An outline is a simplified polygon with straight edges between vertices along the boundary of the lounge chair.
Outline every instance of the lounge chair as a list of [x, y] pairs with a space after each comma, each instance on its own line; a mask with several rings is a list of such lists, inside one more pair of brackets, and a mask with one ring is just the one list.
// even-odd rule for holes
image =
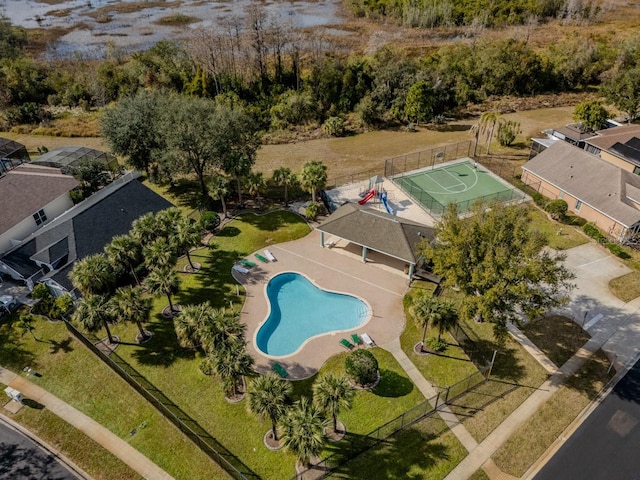
[[258, 253], [256, 253], [254, 254], [257, 259], [264, 263], [268, 263], [269, 262], [267, 258]]
[[362, 342], [361, 338], [360, 337], [357, 333], [355, 333], [351, 335], [351, 338], [354, 344], [357, 345], [361, 344]]
[[239, 265], [235, 265], [231, 268], [235, 271], [241, 274], [245, 275], [249, 273], [249, 270]]
[[368, 334], [364, 333], [364, 334], [359, 335], [367, 346], [371, 347], [375, 346], [375, 343]]
[[269, 250], [265, 249], [264, 252], [265, 256], [272, 262], [276, 262], [277, 260], [276, 258]]
[[248, 268], [252, 268], [256, 266], [256, 263], [248, 260], [246, 259], [241, 259], [240, 262], [243, 265]]
[[288, 377], [288, 373], [287, 372], [280, 364], [276, 363], [274, 363], [274, 365], [272, 367], [273, 371], [277, 373], [281, 378], [286, 378]]
[[344, 347], [349, 350], [352, 350], [354, 347], [354, 345], [346, 339], [345, 340], [344, 338], [340, 340], [340, 344]]

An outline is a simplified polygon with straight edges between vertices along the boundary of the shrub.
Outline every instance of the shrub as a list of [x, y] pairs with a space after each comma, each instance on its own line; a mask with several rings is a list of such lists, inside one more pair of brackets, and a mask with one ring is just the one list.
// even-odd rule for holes
[[544, 209], [547, 203], [546, 199], [542, 194], [538, 193], [533, 193], [532, 198], [534, 202], [539, 207]]
[[427, 338], [426, 343], [427, 348], [431, 351], [437, 352], [441, 352], [445, 350], [447, 347], [447, 343], [444, 342], [440, 340], [440, 342], [437, 338], [429, 337], [431, 338]]
[[367, 350], [356, 350], [348, 355], [345, 361], [345, 367], [347, 375], [357, 384], [362, 385], [366, 385], [374, 383], [376, 381], [378, 373], [378, 362], [372, 353]]
[[631, 258], [631, 257], [620, 245], [613, 243], [606, 243], [605, 245], [608, 250], [612, 253], [620, 258], [625, 259]]
[[216, 212], [210, 211], [206, 211], [208, 212], [203, 213], [200, 219], [200, 223], [202, 228], [207, 231], [212, 232], [220, 225], [221, 221], [219, 216]]
[[49, 316], [54, 319], [60, 319], [65, 314], [71, 310], [74, 304], [73, 299], [67, 292], [55, 299], [52, 306], [49, 311]]
[[519, 122], [511, 120], [507, 120], [500, 123], [497, 134], [498, 140], [500, 145], [504, 147], [511, 146], [515, 140], [518, 134], [522, 133]]
[[549, 202], [544, 208], [551, 216], [554, 220], [561, 220], [567, 215], [568, 205], [566, 201], [561, 199], [557, 199]]
[[338, 137], [344, 135], [345, 131], [345, 126], [344, 122], [342, 118], [333, 116], [333, 117], [328, 118], [325, 122], [323, 126], [323, 130], [329, 135]]
[[315, 220], [320, 213], [322, 207], [320, 203], [316, 202], [312, 202], [306, 207], [305, 212], [305, 217], [309, 220]]
[[600, 231], [593, 223], [586, 223], [582, 228], [585, 234], [599, 242], [607, 241], [606, 240], [606, 238]]

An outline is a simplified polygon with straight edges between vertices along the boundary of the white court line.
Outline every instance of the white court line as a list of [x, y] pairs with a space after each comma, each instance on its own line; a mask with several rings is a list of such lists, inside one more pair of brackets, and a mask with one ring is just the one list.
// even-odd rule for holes
[[452, 178], [458, 182], [458, 185], [462, 185], [466, 189], [458, 192], [457, 190], [455, 193], [460, 193], [464, 192], [469, 189], [468, 188], [467, 185], [463, 182], [462, 182], [452, 174], [446, 169], [442, 169], [445, 173], [449, 174]]
[[575, 268], [581, 268], [589, 266], [602, 261], [606, 260], [610, 258], [609, 256], [606, 256], [599, 259], [586, 263], [580, 265]]
[[364, 280], [361, 278], [347, 273], [342, 270], [337, 269], [326, 265], [326, 264], [313, 260], [291, 251], [279, 246], [273, 246], [273, 248], [277, 248], [290, 254], [305, 260], [305, 263], [312, 262], [323, 267], [341, 274], [364, 283], [385, 291], [391, 294], [395, 295], [399, 297], [403, 297], [403, 295], [393, 291], [387, 289], [377, 284]]
[[479, 175], [478, 177], [477, 169], [473, 169], [468, 163], [464, 163], [463, 166], [467, 167], [474, 175], [475, 179], [475, 182], [468, 188], [470, 189], [474, 188], [477, 184], [479, 180]]
[[[441, 184], [427, 173], [428, 174], [426, 174], [429, 179], [434, 182], [438, 185], [445, 191], [441, 192], [444, 194], [450, 193], [448, 194], [452, 194], [455, 192], [450, 192], [447, 187], [446, 187]], [[429, 190], [426, 190], [424, 191], [429, 192]], [[435, 193], [437, 192], [433, 192], [431, 193]]]

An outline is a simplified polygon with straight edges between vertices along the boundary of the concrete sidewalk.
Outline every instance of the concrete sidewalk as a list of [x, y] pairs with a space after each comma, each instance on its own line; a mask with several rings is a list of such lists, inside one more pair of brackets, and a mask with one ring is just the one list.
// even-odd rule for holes
[[35, 401], [43, 405], [50, 411], [91, 438], [126, 464], [143, 477], [150, 480], [172, 480], [172, 477], [125, 441], [92, 419], [55, 396], [24, 378], [0, 366], [0, 382], [21, 392], [25, 398]]

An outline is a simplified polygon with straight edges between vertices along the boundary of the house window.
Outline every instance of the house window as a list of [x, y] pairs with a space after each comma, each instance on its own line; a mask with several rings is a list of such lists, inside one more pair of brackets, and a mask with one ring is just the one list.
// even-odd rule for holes
[[640, 175], [640, 167], [636, 166], [635, 168], [634, 166], [633, 173], [635, 173], [633, 174]]
[[558, 197], [561, 199], [565, 198], [564, 197], [565, 192], [561, 190], [560, 189]]
[[575, 210], [578, 211], [580, 210], [582, 205], [582, 201], [578, 200], [577, 199], [575, 206]]
[[46, 222], [47, 218], [45, 213], [43, 209], [40, 209], [39, 211], [32, 215], [37, 225], [40, 225]]

